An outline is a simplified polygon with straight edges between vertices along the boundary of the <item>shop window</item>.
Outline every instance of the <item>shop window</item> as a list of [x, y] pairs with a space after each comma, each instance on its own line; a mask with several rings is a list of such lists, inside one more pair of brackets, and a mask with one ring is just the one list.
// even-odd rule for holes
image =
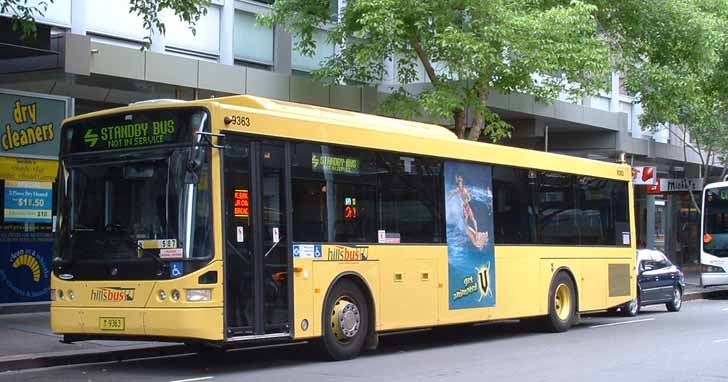
[[240, 11], [236, 11], [234, 16], [233, 37], [233, 53], [236, 60], [261, 64], [272, 65], [274, 56], [274, 34], [273, 29], [256, 24], [256, 16], [251, 13]]

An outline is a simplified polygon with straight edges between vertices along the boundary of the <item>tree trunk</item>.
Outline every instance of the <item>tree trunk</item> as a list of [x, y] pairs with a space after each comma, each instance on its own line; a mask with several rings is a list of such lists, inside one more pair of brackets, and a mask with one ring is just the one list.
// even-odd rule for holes
[[[474, 113], [474, 118], [473, 125], [470, 130], [467, 139], [469, 140], [478, 141], [481, 135], [484, 128], [485, 121], [483, 113], [480, 110], [476, 109]], [[486, 90], [480, 88], [476, 90], [479, 100], [480, 105], [479, 106], [485, 109], [486, 108], [488, 94]]]
[[[684, 172], [683, 172], [686, 185], [688, 185], [687, 168], [688, 168], [687, 147], [688, 143], [687, 138], [687, 129], [684, 125], [682, 128], [683, 132], [683, 136], [682, 139], [683, 143], [684, 161]], [[694, 192], [688, 188], [688, 193], [690, 196], [691, 201], [693, 206], [696, 210], [700, 211], [700, 207], [695, 197]], [[698, 145], [697, 149], [702, 166], [704, 163], [704, 158], [700, 150], [700, 146]]]
[[465, 134], [465, 127], [466, 123], [465, 118], [465, 113], [463, 109], [457, 109], [453, 111], [453, 115], [455, 126], [455, 133], [459, 139], [463, 139]]

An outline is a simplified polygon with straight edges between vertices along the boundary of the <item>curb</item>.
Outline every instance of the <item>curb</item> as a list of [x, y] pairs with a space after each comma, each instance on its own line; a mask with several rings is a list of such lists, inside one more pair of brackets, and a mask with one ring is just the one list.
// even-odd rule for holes
[[28, 303], [6, 304], [0, 304], [0, 315], [9, 314], [36, 313], [42, 313], [50, 311], [50, 302], [40, 302], [36, 303]]
[[683, 301], [689, 301], [703, 299], [728, 299], [728, 289], [723, 289], [713, 290], [707, 289], [709, 290], [704, 290], [693, 292], [685, 293], [683, 297]]
[[188, 346], [180, 344], [165, 345], [131, 346], [120, 349], [101, 351], [94, 349], [78, 351], [48, 353], [44, 354], [37, 354], [0, 357], [0, 372], [15, 371], [26, 369], [104, 362], [119, 361], [133, 359], [184, 354], [193, 352]]

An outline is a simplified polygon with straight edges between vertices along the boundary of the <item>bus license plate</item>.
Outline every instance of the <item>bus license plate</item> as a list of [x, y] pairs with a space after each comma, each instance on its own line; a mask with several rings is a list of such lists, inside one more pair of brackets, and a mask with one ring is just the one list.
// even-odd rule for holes
[[101, 317], [100, 319], [99, 326], [101, 330], [112, 330], [123, 331], [125, 328], [125, 319], [117, 317]]

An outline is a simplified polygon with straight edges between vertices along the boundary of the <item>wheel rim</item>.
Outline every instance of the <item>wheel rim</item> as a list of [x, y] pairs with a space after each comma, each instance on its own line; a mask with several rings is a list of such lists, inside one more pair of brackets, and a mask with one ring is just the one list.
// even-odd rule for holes
[[340, 297], [335, 303], [331, 313], [331, 323], [334, 335], [339, 342], [346, 342], [356, 336], [359, 331], [361, 320], [359, 308], [352, 300], [346, 297]]
[[681, 305], [681, 293], [679, 289], [675, 287], [674, 294], [673, 304], [675, 308], [679, 308]]
[[572, 295], [571, 297], [570, 288], [565, 284], [560, 284], [557, 288], [554, 297], [554, 309], [557, 316], [560, 320], [564, 321], [568, 320], [571, 313]]

